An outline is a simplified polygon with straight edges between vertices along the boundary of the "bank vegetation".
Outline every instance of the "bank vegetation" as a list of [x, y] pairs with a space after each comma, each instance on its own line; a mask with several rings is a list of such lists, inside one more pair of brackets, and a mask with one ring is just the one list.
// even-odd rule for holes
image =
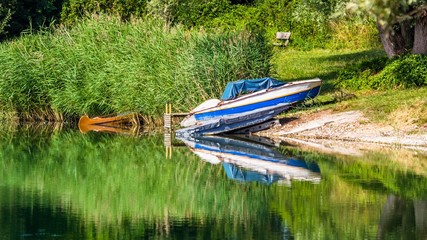
[[[250, 1], [227, 0], [183, 1], [137, 1], [123, 2], [114, 0], [90, 1], [76, 1], [48, 0], [38, 5], [13, 1], [8, 6], [0, 4], [0, 117], [4, 119], [55, 121], [73, 120], [83, 114], [100, 115], [115, 113], [134, 112], [154, 118], [161, 116], [165, 103], [174, 103], [174, 111], [187, 111], [208, 98], [217, 98], [228, 81], [239, 79], [272, 76], [285, 81], [316, 77], [321, 77], [324, 81], [320, 105], [342, 101], [333, 96], [344, 91], [352, 95], [369, 97], [387, 92], [404, 96], [407, 88], [413, 91], [427, 86], [426, 56], [408, 54], [391, 54], [383, 50], [385, 38], [389, 43], [394, 39], [386, 39], [388, 32], [399, 27], [401, 17], [406, 15], [405, 22], [424, 20], [424, 5], [419, 1], [403, 1], [400, 8], [383, 8], [374, 0], [372, 11], [348, 11], [352, 1], [343, 0], [315, 1], [260, 0]], [[274, 47], [276, 31], [292, 31], [290, 45], [285, 48]], [[370, 106], [379, 112], [385, 106], [381, 105]], [[417, 102], [416, 106], [425, 107], [425, 102]], [[415, 34], [415, 29], [405, 29]], [[383, 12], [392, 14], [388, 18]], [[377, 29], [379, 22], [383, 28]]]

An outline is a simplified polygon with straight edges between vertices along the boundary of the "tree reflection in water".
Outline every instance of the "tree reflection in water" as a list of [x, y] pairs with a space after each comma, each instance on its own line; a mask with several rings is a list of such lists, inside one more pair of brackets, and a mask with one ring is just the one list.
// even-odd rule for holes
[[409, 200], [393, 195], [388, 195], [386, 202], [382, 210], [378, 230], [378, 239], [427, 239], [427, 200]]

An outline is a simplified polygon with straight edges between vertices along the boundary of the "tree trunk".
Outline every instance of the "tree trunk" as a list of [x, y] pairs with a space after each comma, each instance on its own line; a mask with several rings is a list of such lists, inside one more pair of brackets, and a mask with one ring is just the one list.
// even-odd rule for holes
[[403, 39], [404, 37], [405, 48], [405, 52], [406, 52], [410, 51], [413, 47], [414, 39], [414, 32], [413, 21], [409, 20], [406, 20], [399, 23], [402, 35]]
[[414, 43], [412, 51], [414, 54], [418, 54], [427, 55], [427, 10], [424, 10], [424, 12], [421, 16], [416, 18], [415, 22], [415, 26]]
[[415, 202], [414, 200], [415, 218], [415, 226], [416, 234], [419, 238], [417, 239], [421, 239], [426, 237], [427, 235], [427, 201], [423, 200], [416, 200]]
[[387, 27], [377, 22], [377, 28], [379, 32], [380, 38], [385, 51], [388, 57], [391, 58], [395, 56], [403, 54], [406, 52], [405, 45], [405, 39], [403, 34], [402, 33], [402, 26], [401, 28], [399, 24], [396, 24], [390, 27]]
[[[398, 228], [399, 234], [401, 239], [417, 239], [414, 230], [413, 226], [415, 225], [416, 211], [424, 211], [419, 214], [425, 214], [423, 202], [420, 203], [415, 210], [414, 205], [414, 201], [409, 201], [404, 199], [393, 195], [389, 195], [383, 208], [381, 212], [380, 219], [378, 227], [378, 232], [377, 239], [380, 240], [385, 239], [389, 239]], [[419, 225], [420, 229], [419, 234], [423, 234], [424, 225]], [[419, 217], [420, 224], [425, 224], [423, 217]], [[424, 240], [425, 235], [420, 235]]]

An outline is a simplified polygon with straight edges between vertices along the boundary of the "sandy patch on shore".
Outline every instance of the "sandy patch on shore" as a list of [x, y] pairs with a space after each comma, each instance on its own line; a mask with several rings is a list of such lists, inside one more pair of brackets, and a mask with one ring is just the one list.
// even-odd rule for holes
[[372, 122], [359, 111], [335, 112], [331, 110], [326, 110], [313, 113], [308, 113], [302, 114], [296, 117], [286, 117], [279, 119], [280, 124], [267, 130], [258, 133], [258, 135], [280, 140], [293, 139], [312, 142], [324, 142], [327, 140], [332, 140], [349, 142], [368, 143], [372, 143], [403, 146], [410, 147], [414, 147], [427, 150], [427, 126], [422, 127], [411, 125], [400, 126], [399, 128], [391, 126], [383, 126]]

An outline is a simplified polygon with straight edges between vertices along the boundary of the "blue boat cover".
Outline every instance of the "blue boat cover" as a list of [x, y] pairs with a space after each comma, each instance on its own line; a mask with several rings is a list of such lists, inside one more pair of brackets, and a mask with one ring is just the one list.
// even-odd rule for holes
[[223, 100], [228, 100], [236, 98], [238, 96], [243, 93], [246, 93], [258, 91], [265, 89], [272, 88], [284, 85], [286, 83], [269, 77], [265, 77], [267, 78], [254, 79], [244, 80], [240, 80], [232, 82], [230, 82], [226, 85], [225, 89], [221, 98]]

